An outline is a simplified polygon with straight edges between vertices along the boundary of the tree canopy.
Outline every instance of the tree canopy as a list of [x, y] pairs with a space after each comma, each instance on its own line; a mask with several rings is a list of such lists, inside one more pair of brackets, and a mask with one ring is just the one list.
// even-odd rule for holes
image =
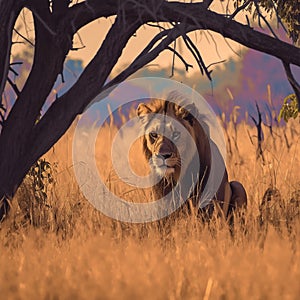
[[[299, 1], [260, 0], [205, 0], [201, 2], [188, 2], [156, 0], [113, 0], [105, 1], [91, 0], [87, 1], [53, 0], [0, 0], [0, 76], [0, 93], [4, 96], [5, 85], [10, 84], [16, 95], [13, 107], [7, 111], [2, 96], [0, 104], [1, 123], [0, 144], [0, 220], [6, 213], [11, 199], [31, 166], [37, 159], [51, 148], [66, 131], [75, 119], [97, 95], [115, 84], [123, 81], [138, 70], [152, 61], [164, 50], [170, 50], [188, 67], [183, 56], [176, 49], [169, 47], [177, 38], [182, 38], [184, 43], [195, 59], [202, 73], [211, 79], [212, 66], [206, 66], [202, 58], [200, 50], [187, 33], [200, 30], [218, 33], [249, 48], [271, 55], [282, 61], [288, 79], [300, 103], [300, 88], [292, 73], [291, 65], [300, 66], [300, 50], [296, 45], [299, 41]], [[40, 112], [59, 75], [63, 79], [64, 62], [69, 51], [75, 50], [73, 44], [74, 35], [83, 27], [96, 19], [111, 17], [115, 18], [104, 40], [93, 58], [72, 87], [56, 99], [39, 120]], [[32, 12], [35, 38], [33, 45], [34, 49], [33, 64], [23, 87], [18, 87], [10, 78], [10, 73], [15, 71], [11, 60], [12, 38], [18, 16], [24, 7]], [[157, 26], [160, 30], [130, 64], [108, 82], [114, 67], [121, 56], [129, 41], [140, 27], [145, 26]], [[292, 40], [288, 42], [280, 39], [273, 28], [274, 24], [284, 29]], [[223, 14], [212, 9], [214, 2], [222, 2], [226, 8]], [[245, 12], [245, 23], [237, 22], [237, 16]], [[257, 21], [258, 26], [265, 27], [265, 32], [254, 26], [253, 20]]]
[[[299, 36], [300, 28], [300, 8], [299, 1], [288, 0], [284, 1], [280, 0], [264, 0], [260, 1], [251, 1], [249, 7], [253, 6], [256, 12], [255, 16], [260, 16], [257, 12], [259, 10], [259, 6], [263, 7], [270, 17], [271, 18], [275, 16], [277, 22], [281, 24], [285, 29], [291, 39], [295, 43], [299, 43], [300, 34]], [[247, 1], [243, 1], [244, 3]]]

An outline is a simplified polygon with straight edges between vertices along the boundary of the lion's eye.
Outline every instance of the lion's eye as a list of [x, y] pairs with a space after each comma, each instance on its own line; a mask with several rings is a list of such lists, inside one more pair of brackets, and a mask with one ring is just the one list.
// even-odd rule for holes
[[152, 139], [157, 139], [158, 135], [156, 132], [150, 132], [149, 135]]
[[178, 140], [180, 137], [180, 132], [176, 131], [174, 133], [173, 131], [172, 138], [174, 140]]

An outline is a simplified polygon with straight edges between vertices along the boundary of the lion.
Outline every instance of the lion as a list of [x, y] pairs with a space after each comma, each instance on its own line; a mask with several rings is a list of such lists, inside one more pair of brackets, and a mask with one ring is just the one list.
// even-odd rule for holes
[[[183, 177], [197, 178], [197, 181], [191, 189], [189, 195], [187, 203], [194, 209], [199, 207], [199, 203], [201, 195], [205, 188], [211, 171], [212, 160], [211, 149], [212, 144], [209, 141], [207, 125], [204, 120], [200, 122], [194, 117], [200, 115], [195, 105], [187, 102], [183, 96], [175, 92], [171, 92], [166, 100], [152, 99], [148, 102], [139, 104], [137, 110], [137, 115], [141, 121], [143, 133], [142, 138], [142, 146], [145, 157], [154, 173], [161, 177], [161, 180], [153, 186], [153, 192], [156, 199], [159, 199], [170, 193], [178, 181], [181, 175]], [[224, 172], [223, 179], [221, 174], [221, 183], [214, 197], [204, 209], [197, 209], [197, 212], [204, 211], [211, 211], [213, 207], [218, 207], [220, 212], [227, 218], [231, 215], [233, 211], [246, 206], [247, 202], [247, 197], [246, 192], [242, 184], [237, 181], [228, 182], [228, 176], [226, 168], [224, 163]], [[200, 163], [196, 176], [193, 172], [196, 157]], [[191, 136], [196, 146], [194, 148], [190, 146]], [[171, 97], [177, 97], [176, 101], [169, 101]]]

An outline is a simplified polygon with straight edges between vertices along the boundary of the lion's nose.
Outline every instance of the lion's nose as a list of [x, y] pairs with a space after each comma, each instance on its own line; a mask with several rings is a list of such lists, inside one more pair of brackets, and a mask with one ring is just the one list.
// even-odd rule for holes
[[160, 153], [160, 155], [158, 156], [160, 156], [165, 160], [171, 157], [173, 155], [170, 153]]

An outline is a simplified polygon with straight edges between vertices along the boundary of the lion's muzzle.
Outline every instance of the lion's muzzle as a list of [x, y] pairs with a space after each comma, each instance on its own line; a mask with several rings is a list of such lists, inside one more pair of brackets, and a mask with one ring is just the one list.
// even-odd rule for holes
[[155, 169], [156, 172], [161, 175], [168, 176], [172, 175], [175, 171], [176, 161], [175, 156], [173, 153], [167, 152], [168, 153], [164, 153], [154, 154], [151, 159], [152, 163], [152, 165]]

